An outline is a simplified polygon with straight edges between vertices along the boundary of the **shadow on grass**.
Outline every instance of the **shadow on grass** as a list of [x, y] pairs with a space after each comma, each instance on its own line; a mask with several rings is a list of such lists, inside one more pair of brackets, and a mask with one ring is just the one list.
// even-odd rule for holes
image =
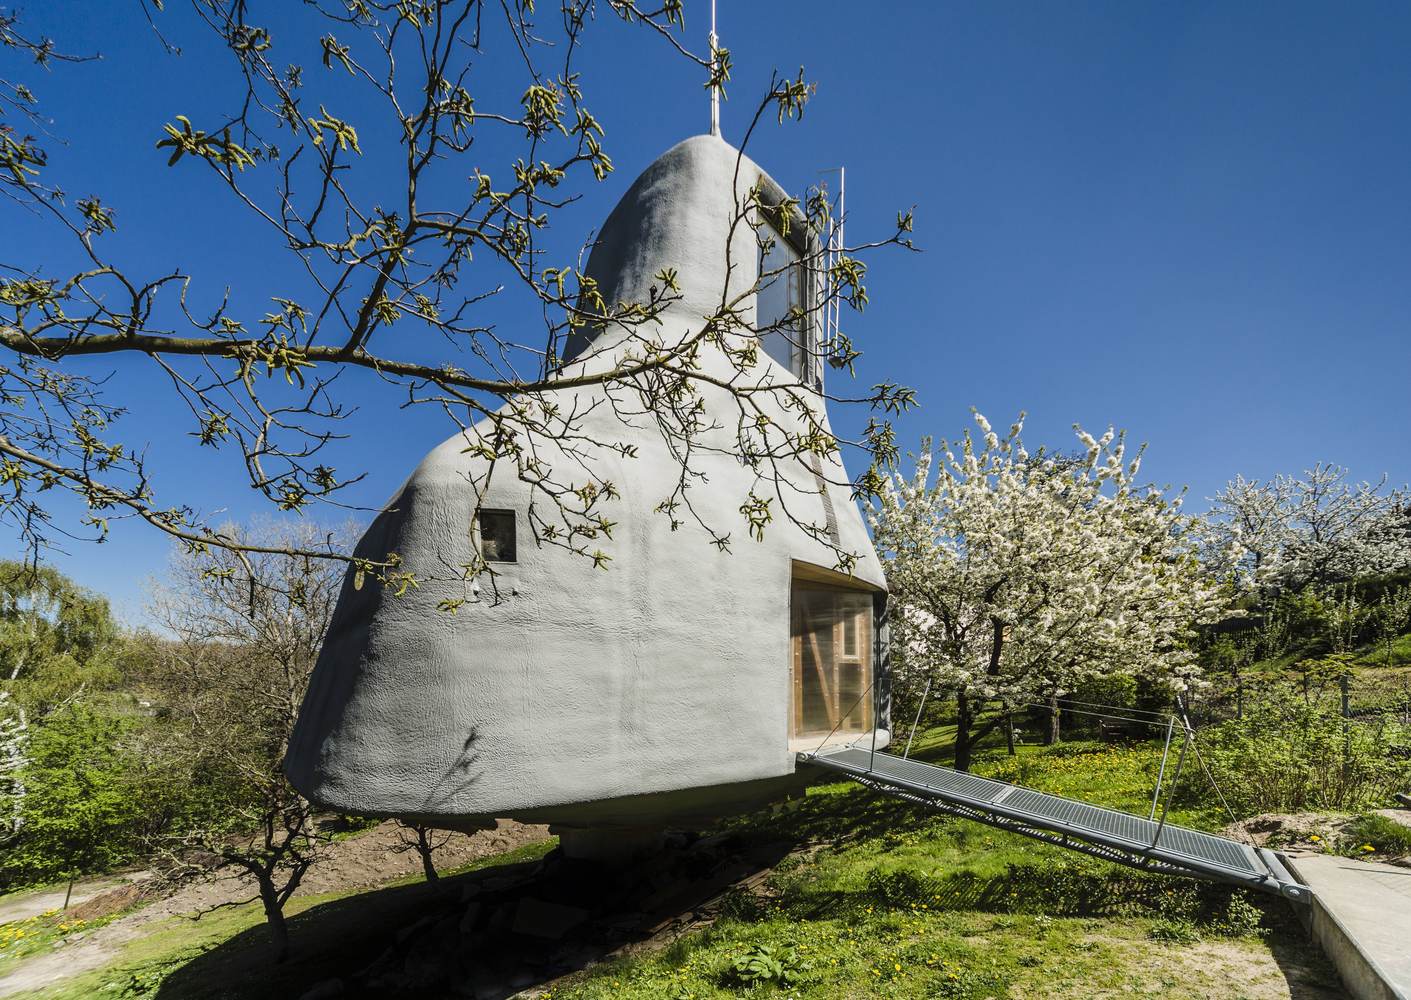
[[[721, 827], [736, 847], [714, 852], [684, 851], [662, 861], [655, 877], [632, 894], [606, 881], [590, 887], [559, 864], [505, 863], [428, 884], [391, 887], [319, 904], [290, 919], [292, 958], [283, 966], [272, 966], [263, 924], [252, 927], [206, 951], [151, 970], [161, 986], [133, 992], [169, 1000], [299, 997], [317, 984], [339, 979], [345, 986], [333, 996], [450, 996], [473, 986], [477, 996], [507, 996], [583, 968], [621, 950], [657, 946], [704, 912], [747, 923], [785, 915], [792, 921], [865, 919], [875, 909], [903, 914], [919, 909], [1108, 918], [1128, 916], [1175, 922], [1214, 937], [1249, 931], [1249, 898], [1228, 888], [1139, 872], [1084, 858], [1043, 854], [996, 870], [1005, 858], [992, 858], [987, 872], [963, 868], [929, 875], [915, 871], [918, 846], [966, 852], [990, 850], [989, 829], [839, 782], [822, 783], [787, 807], [730, 820]], [[1258, 900], [1271, 948], [1295, 996], [1330, 996], [1330, 969], [1280, 902]], [[590, 921], [562, 939], [526, 938], [512, 932], [517, 904], [526, 897], [593, 910]], [[822, 882], [812, 865], [782, 865], [759, 892], [755, 880], [791, 851], [816, 847], [839, 851], [874, 840], [846, 862], [861, 866], [839, 881]], [[948, 763], [950, 746], [926, 740], [912, 754], [922, 761]], [[669, 961], [704, 945], [710, 935], [676, 941], [664, 954]], [[378, 976], [388, 967], [402, 980], [394, 989]], [[906, 841], [907, 864], [888, 855]], [[746, 884], [715, 900], [731, 883]], [[464, 916], [478, 907], [480, 918]]]
[[129, 992], [172, 1000], [239, 1000], [298, 996], [323, 983], [330, 997], [506, 997], [578, 971], [624, 949], [633, 950], [670, 937], [713, 913], [718, 898], [733, 884], [767, 874], [789, 851], [790, 843], [745, 843], [738, 838], [716, 837], [665, 850], [625, 870], [589, 865], [552, 853], [542, 859], [488, 867], [438, 881], [376, 890], [314, 906], [290, 919], [291, 958], [283, 965], [270, 965], [270, 948], [263, 924], [246, 929], [205, 952], [145, 972], [161, 985]]
[[[415, 923], [424, 913], [453, 906], [467, 886], [518, 870], [528, 872], [537, 862], [483, 869], [429, 883], [419, 883], [372, 890], [312, 906], [289, 919], [291, 953], [288, 962], [273, 965], [272, 950], [264, 922], [255, 924], [194, 957], [182, 956], [166, 967], [147, 971], [161, 982], [153, 994], [162, 1000], [191, 1000], [211, 998], [296, 998], [320, 982], [343, 978], [365, 967], [396, 943], [398, 931]], [[139, 992], [142, 972], [135, 974], [134, 992]]]

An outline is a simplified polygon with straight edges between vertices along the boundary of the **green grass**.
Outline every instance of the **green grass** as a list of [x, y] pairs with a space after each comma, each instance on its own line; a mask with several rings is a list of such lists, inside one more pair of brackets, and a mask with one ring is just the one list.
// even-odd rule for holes
[[[735, 968], [740, 959], [772, 946], [788, 958], [788, 983], [768, 982], [755, 989], [764, 994], [825, 999], [881, 996], [896, 998], [960, 998], [994, 996], [1089, 996], [1100, 991], [1131, 988], [1142, 980], [1132, 975], [1139, 952], [1151, 949], [1147, 921], [1126, 922], [1114, 931], [1109, 921], [1024, 915], [921, 913], [876, 910], [859, 919], [830, 919], [799, 922], [781, 916], [748, 924], [732, 921], [678, 943], [652, 958], [614, 963], [579, 982], [550, 991], [553, 1000], [613, 1000], [639, 997], [679, 999], [739, 997], [743, 992]], [[1208, 996], [1202, 984], [1171, 978], [1145, 994], [1176, 997]]]
[[[847, 783], [819, 785], [778, 815], [746, 817], [729, 825], [747, 837], [795, 836], [803, 848], [777, 867], [762, 896], [744, 893], [727, 899], [722, 918], [711, 929], [684, 938], [659, 954], [618, 961], [570, 979], [551, 992], [556, 1000], [735, 997], [752, 990], [783, 997], [836, 998], [871, 996], [906, 998], [1018, 996], [1079, 997], [1106, 991], [1168, 997], [1240, 996], [1247, 969], [1204, 967], [1199, 960], [1174, 975], [1180, 961], [1153, 970], [1152, 949], [1194, 954], [1196, 942], [1217, 940], [1246, 960], [1269, 955], [1271, 929], [1293, 946], [1278, 945], [1286, 960], [1303, 947], [1298, 932], [1283, 907], [1264, 908], [1240, 892], [1126, 870], [1011, 834], [882, 798]], [[1118, 747], [1085, 742], [1049, 748], [1021, 747], [1017, 759], [991, 749], [982, 752], [975, 771], [1089, 801], [1142, 812], [1148, 809], [1160, 747], [1149, 744]], [[1172, 821], [1209, 827], [1219, 814], [1204, 803], [1173, 809]], [[938, 727], [917, 740], [921, 759], [945, 759], [947, 731]], [[740, 967], [776, 973], [767, 982], [748, 984]], [[1336, 975], [1318, 958], [1312, 976], [1331, 986]]]
[[[826, 783], [781, 808], [729, 820], [723, 828], [747, 840], [795, 845], [759, 890], [728, 894], [716, 923], [652, 954], [617, 960], [565, 979], [548, 993], [555, 1000], [648, 1000], [753, 996], [836, 998], [887, 996], [893, 1000], [1017, 996], [1078, 997], [1102, 993], [1170, 997], [1267, 995], [1243, 991], [1256, 964], [1282, 983], [1282, 972], [1268, 960], [1272, 948], [1314, 983], [1335, 984], [1335, 973], [1307, 950], [1284, 907], [1257, 908], [1240, 892], [1120, 868], [1061, 849], [877, 795], [850, 783]], [[370, 892], [296, 899], [290, 908], [294, 960], [271, 970], [260, 914], [253, 906], [218, 911], [198, 921], [168, 919], [128, 946], [114, 965], [44, 992], [52, 1000], [157, 996], [165, 1000], [295, 996], [316, 982], [365, 967], [400, 928], [416, 920], [438, 888], [412, 880]], [[1148, 809], [1160, 745], [1072, 743], [1051, 748], [1023, 747], [1013, 759], [991, 744], [977, 755], [976, 771], [1104, 805], [1142, 812]], [[953, 728], [940, 726], [919, 735], [913, 756], [938, 763], [948, 759]], [[1197, 797], [1172, 808], [1172, 821], [1203, 827], [1218, 825], [1219, 815]], [[468, 868], [533, 859], [550, 845], [536, 845]], [[1218, 946], [1229, 967], [1199, 949]], [[440, 888], [456, 891], [453, 872]]]
[[1358, 817], [1344, 829], [1342, 841], [1338, 852], [1351, 856], [1375, 853], [1386, 855], [1411, 855], [1411, 827], [1382, 815], [1370, 813]]
[[[1352, 651], [1355, 657], [1351, 664], [1357, 671], [1373, 677], [1404, 673], [1404, 668], [1411, 667], [1411, 632], [1392, 640], [1391, 659], [1388, 664], [1386, 645], [1379, 641], [1363, 644]], [[1302, 661], [1326, 656], [1331, 651], [1328, 642], [1322, 638], [1296, 643], [1279, 656], [1257, 661], [1247, 668], [1250, 675], [1277, 674], [1291, 671]]]

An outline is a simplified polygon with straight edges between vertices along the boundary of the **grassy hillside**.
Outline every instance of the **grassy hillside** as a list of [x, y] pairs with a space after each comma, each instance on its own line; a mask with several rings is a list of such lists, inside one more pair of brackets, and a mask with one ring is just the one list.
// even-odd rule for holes
[[[1334, 972], [1311, 948], [1287, 908], [1224, 889], [1134, 872], [965, 821], [937, 816], [847, 783], [825, 783], [785, 807], [735, 819], [720, 831], [747, 841], [788, 841], [790, 852], [762, 882], [726, 894], [709, 924], [656, 951], [624, 957], [537, 987], [524, 995], [580, 1000], [738, 997], [742, 995], [821, 998], [1050, 997], [1131, 996], [1253, 998], [1341, 996]], [[258, 912], [251, 906], [226, 909], [196, 922], [176, 918], [150, 928], [104, 967], [32, 997], [248, 998], [298, 995], [313, 984], [361, 967], [424, 910], [429, 887], [407, 885], [297, 901], [292, 927], [296, 957], [277, 972], [267, 969]], [[1158, 750], [1150, 745], [1110, 746], [1091, 743], [1022, 748], [1018, 759], [987, 749], [979, 771], [1103, 804], [1142, 811], [1148, 804]], [[1177, 806], [1172, 819], [1190, 825], [1216, 827], [1220, 816], [1200, 800]], [[938, 761], [948, 754], [945, 729], [922, 735], [917, 756]], [[541, 845], [500, 860], [509, 863], [548, 849]]]
[[[1310, 955], [1305, 938], [1286, 908], [1221, 888], [1137, 873], [963, 820], [937, 816], [842, 782], [814, 787], [803, 801], [775, 816], [746, 818], [735, 825], [755, 837], [787, 832], [802, 839], [801, 849], [778, 867], [762, 893], [732, 899], [716, 925], [650, 957], [620, 961], [562, 984], [551, 995], [562, 1000], [653, 997], [712, 998], [738, 996], [763, 974], [777, 995], [826, 998], [1043, 997], [1143, 996], [1184, 997], [1290, 996], [1339, 996], [1336, 976], [1320, 957]], [[1156, 748], [1083, 745], [1026, 748], [1014, 760], [989, 750], [977, 771], [1100, 804], [1140, 811], [1149, 807]], [[1174, 809], [1172, 820], [1204, 828], [1219, 825], [1216, 811], [1199, 803]], [[920, 757], [944, 758], [944, 733], [932, 732]]]

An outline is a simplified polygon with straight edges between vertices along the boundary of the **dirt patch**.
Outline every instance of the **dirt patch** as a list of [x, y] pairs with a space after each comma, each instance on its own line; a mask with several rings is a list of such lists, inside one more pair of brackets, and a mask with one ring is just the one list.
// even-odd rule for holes
[[1342, 837], [1347, 826], [1355, 818], [1351, 815], [1335, 813], [1264, 813], [1231, 824], [1222, 831], [1225, 836], [1261, 847], [1298, 851], [1321, 852], [1326, 844], [1335, 842]]
[[1411, 809], [1401, 808], [1390, 808], [1374, 810], [1375, 814], [1382, 816], [1407, 827], [1411, 827]]
[[1015, 985], [1010, 996], [1061, 998], [1080, 996], [1101, 1000], [1129, 1000], [1133, 997], [1201, 997], [1217, 1000], [1238, 997], [1242, 1000], [1349, 1000], [1335, 973], [1313, 945], [1300, 942], [1271, 940], [1268, 947], [1251, 941], [1230, 940], [1204, 941], [1186, 945], [1136, 941], [1097, 934], [1088, 940], [1114, 956], [1113, 965], [1123, 973], [1098, 986], [1089, 979], [1075, 981], [1060, 973], [1040, 984]]
[[145, 898], [150, 898], [155, 889], [152, 882], [140, 884], [128, 884], [99, 894], [77, 905], [72, 905], [65, 913], [65, 918], [87, 922], [97, 920], [133, 907]]
[[[308, 896], [366, 888], [421, 874], [421, 860], [414, 850], [401, 850], [404, 834], [396, 824], [389, 821], [365, 832], [328, 844], [302, 881], [295, 895]], [[132, 915], [147, 921], [177, 915], [191, 915], [216, 905], [255, 898], [256, 890], [252, 880], [242, 872], [227, 870], [207, 879], [189, 884]], [[450, 871], [476, 860], [500, 854], [548, 838], [547, 828], [502, 820], [496, 828], [471, 834], [455, 833], [433, 854], [438, 871]]]
[[125, 884], [145, 881], [152, 876], [150, 872], [140, 871], [77, 881], [70, 895], [66, 887], [13, 894], [0, 900], [0, 924], [22, 920], [47, 912], [62, 909], [67, 895], [71, 909]]
[[[1350, 828], [1357, 820], [1357, 816], [1341, 813], [1311, 813], [1265, 813], [1231, 824], [1222, 831], [1225, 836], [1255, 846], [1278, 850], [1296, 857], [1301, 854], [1355, 853], [1357, 857], [1394, 864], [1407, 865], [1411, 859], [1382, 851], [1356, 852], [1350, 850], [1360, 842]], [[1371, 812], [1411, 828], [1411, 811], [1398, 809], [1379, 809]]]
[[1195, 981], [1207, 982], [1217, 989], [1239, 982], [1242, 995], [1254, 1000], [1340, 1000], [1348, 995], [1313, 944], [1287, 940], [1266, 949], [1237, 942], [1209, 941], [1181, 950], [1180, 960], [1186, 971]]
[[[384, 884], [389, 880], [420, 874], [422, 870], [419, 856], [414, 850], [401, 850], [403, 833], [390, 821], [359, 835], [331, 845], [327, 857], [309, 871], [299, 892], [306, 894], [316, 894]], [[544, 840], [549, 836], [547, 827], [504, 820], [495, 828], [470, 834], [452, 833], [445, 845], [436, 850], [434, 857], [438, 870], [449, 871], [479, 859], [508, 852], [522, 846]]]

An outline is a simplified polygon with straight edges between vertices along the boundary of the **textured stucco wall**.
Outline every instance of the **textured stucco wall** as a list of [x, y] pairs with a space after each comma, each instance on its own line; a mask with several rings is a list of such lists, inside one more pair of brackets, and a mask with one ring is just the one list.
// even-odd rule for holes
[[[739, 506], [755, 479], [728, 454], [701, 458], [710, 482], [692, 489], [693, 500], [710, 522], [733, 531], [733, 552], [718, 552], [694, 524], [675, 532], [653, 507], [670, 493], [678, 469], [653, 427], [624, 426], [608, 405], [586, 417], [586, 436], [637, 444], [637, 458], [596, 455], [594, 469], [622, 492], [607, 514], [619, 523], [614, 540], [595, 540], [613, 559], [606, 572], [556, 546], [536, 547], [525, 514], [531, 489], [512, 475], [494, 475], [482, 498], [469, 485], [485, 468], [458, 435], [424, 458], [359, 544], [370, 558], [398, 551], [406, 569], [429, 580], [398, 599], [370, 581], [359, 591], [346, 582], [289, 750], [286, 767], [296, 787], [320, 803], [349, 811], [431, 817], [448, 824], [483, 816], [520, 817], [572, 825], [651, 823], [738, 807], [777, 794], [789, 783], [795, 765], [788, 747], [790, 582], [793, 560], [832, 566], [832, 552], [779, 516], [759, 543], [749, 538]], [[702, 136], [670, 149], [635, 182], [605, 224], [589, 266], [609, 300], [642, 298], [660, 267], [677, 267], [684, 294], [662, 323], [665, 335], [692, 331], [720, 300], [738, 152], [719, 139]], [[498, 601], [482, 578], [482, 596], [453, 615], [437, 609], [438, 601], [465, 595], [452, 570], [471, 559], [473, 513], [478, 505], [518, 511], [518, 564], [499, 564]], [[855, 576], [880, 589], [883, 573], [846, 487], [831, 487], [842, 546], [862, 554]], [[572, 347], [569, 372], [608, 363], [621, 350], [622, 331], [608, 330]], [[732, 241], [730, 285], [736, 292], [753, 284], [757, 264], [752, 232], [742, 225]], [[812, 471], [792, 469], [804, 492], [792, 505], [802, 518], [824, 519]], [[602, 389], [563, 390], [563, 407], [602, 402]], [[739, 197], [761, 173], [746, 159], [739, 164]], [[707, 353], [705, 368], [728, 375], [727, 361]], [[541, 454], [554, 467], [567, 464], [551, 443]], [[840, 468], [823, 468], [825, 477], [846, 481]], [[724, 414], [728, 398], [710, 400]]]

